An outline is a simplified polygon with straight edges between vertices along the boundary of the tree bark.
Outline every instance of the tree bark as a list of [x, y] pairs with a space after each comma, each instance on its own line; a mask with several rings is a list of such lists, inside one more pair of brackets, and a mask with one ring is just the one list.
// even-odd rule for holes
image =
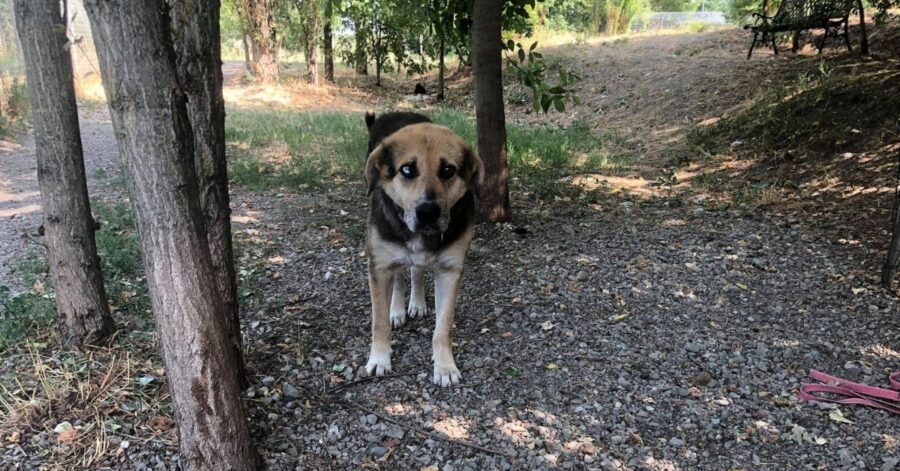
[[365, 45], [366, 39], [366, 33], [364, 25], [362, 21], [356, 21], [355, 28], [355, 70], [358, 75], [368, 75], [368, 71], [367, 67], [368, 61]]
[[79, 122], [74, 87], [71, 57], [65, 46], [67, 39], [59, 0], [16, 0], [15, 5], [15, 18], [26, 68], [26, 75], [34, 117], [35, 150], [44, 221], [44, 232], [59, 317], [59, 329], [64, 343], [78, 345], [103, 343], [114, 330], [97, 254], [93, 221], [88, 195]]
[[246, 72], [251, 72], [252, 68], [252, 62], [249, 43], [249, 35], [243, 32], [242, 37], [242, 45], [244, 54], [245, 68]]
[[274, 0], [242, 0], [243, 13], [248, 25], [248, 32], [250, 37], [251, 55], [250, 70], [259, 83], [270, 83], [275, 81], [279, 78], [278, 61], [278, 48], [274, 20]]
[[325, 0], [324, 15], [323, 40], [324, 72], [325, 80], [332, 83], [335, 83], [334, 72], [334, 61], [332, 29], [333, 11], [333, 0]]
[[178, 423], [181, 466], [188, 470], [259, 470], [260, 461], [251, 441], [242, 406], [233, 350], [224, 322], [226, 309], [217, 288], [201, 206], [194, 157], [194, 139], [185, 98], [176, 73], [176, 62], [165, 0], [91, 0], [86, 3], [119, 150], [126, 164], [152, 306], [160, 336], [174, 412]]
[[865, 14], [864, 5], [862, 0], [857, 0], [857, 8], [859, 13], [860, 23], [860, 47], [862, 55], [869, 55], [869, 49], [867, 29], [865, 19]]
[[219, 16], [220, 0], [169, 0], [178, 78], [187, 98], [187, 109], [194, 136], [194, 158], [202, 210], [204, 216], [210, 253], [219, 293], [225, 305], [224, 321], [237, 361], [237, 370], [242, 385], [246, 386], [246, 369], [242, 351], [239, 310], [233, 249], [225, 144], [225, 110], [222, 89], [223, 83]]
[[317, 56], [319, 40], [319, 23], [318, 2], [315, 0], [295, 0], [295, 4], [300, 17], [303, 38], [304, 54], [306, 60], [307, 70], [307, 82], [314, 85], [319, 85], [319, 77], [317, 65]]
[[445, 98], [444, 92], [445, 88], [445, 38], [443, 32], [439, 32], [439, 56], [438, 79], [438, 91], [436, 97], [437, 101], [443, 101]]
[[502, 76], [501, 35], [503, 0], [482, 0], [473, 12], [472, 53], [475, 93], [478, 151], [485, 167], [485, 175], [480, 191], [480, 212], [483, 219], [490, 221], [505, 221], [510, 219], [511, 213], [509, 201], [505, 117]]
[[900, 266], [900, 161], [898, 161], [897, 166], [895, 184], [895, 195], [892, 216], [893, 227], [892, 236], [883, 266], [881, 278], [881, 283], [882, 287], [889, 290], [892, 289], [894, 279], [897, 271]]

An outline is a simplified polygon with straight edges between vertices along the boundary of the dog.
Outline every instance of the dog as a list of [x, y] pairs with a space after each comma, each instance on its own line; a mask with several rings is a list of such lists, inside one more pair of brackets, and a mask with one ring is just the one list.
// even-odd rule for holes
[[[391, 371], [390, 331], [405, 324], [408, 318], [424, 317], [427, 312], [424, 288], [424, 271], [433, 266], [435, 273], [435, 300], [436, 324], [433, 336], [433, 383], [444, 387], [459, 383], [461, 376], [452, 354], [451, 335], [465, 257], [474, 233], [476, 205], [476, 190], [484, 175], [483, 162], [465, 141], [448, 128], [434, 124], [424, 115], [408, 112], [393, 112], [378, 116], [367, 112], [365, 119], [369, 132], [369, 151], [366, 163], [366, 177], [369, 200], [367, 232], [368, 273], [372, 308], [372, 339], [370, 355], [364, 370], [370, 375], [383, 376]], [[404, 272], [408, 267], [411, 283], [409, 304], [405, 307]]]

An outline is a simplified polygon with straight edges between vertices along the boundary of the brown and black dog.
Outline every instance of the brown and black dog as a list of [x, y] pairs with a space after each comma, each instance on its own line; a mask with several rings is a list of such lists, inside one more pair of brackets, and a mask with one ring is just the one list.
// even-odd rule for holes
[[[433, 336], [434, 383], [443, 386], [459, 383], [461, 377], [451, 350], [451, 333], [465, 257], [474, 233], [476, 204], [475, 190], [483, 175], [483, 164], [474, 151], [457, 135], [447, 128], [436, 125], [423, 115], [407, 112], [394, 112], [378, 116], [368, 113], [365, 118], [370, 137], [366, 173], [370, 201], [367, 234], [369, 284], [372, 306], [372, 344], [366, 370], [369, 375], [383, 375], [391, 371], [390, 329], [404, 325], [407, 319], [424, 316], [427, 310], [423, 282], [424, 270], [432, 266], [435, 271], [435, 299], [436, 325]], [[403, 281], [406, 268], [410, 270], [411, 290], [409, 305], [405, 306]]]

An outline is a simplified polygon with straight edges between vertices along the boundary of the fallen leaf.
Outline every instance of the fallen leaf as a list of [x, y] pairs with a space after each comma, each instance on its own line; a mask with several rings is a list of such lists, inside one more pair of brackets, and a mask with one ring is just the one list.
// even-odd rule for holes
[[736, 286], [743, 290], [748, 290], [748, 286], [742, 283], [736, 283]]
[[70, 428], [61, 433], [58, 434], [57, 438], [59, 442], [64, 443], [71, 443], [75, 441], [78, 436], [78, 431], [74, 428]]
[[542, 330], [547, 331], [548, 331], [554, 328], [555, 326], [551, 321], [547, 321], [541, 324], [541, 326]]
[[54, 433], [55, 433], [59, 434], [64, 432], [73, 428], [73, 427], [71, 423], [67, 421], [64, 421], [60, 423], [54, 428]]
[[399, 439], [395, 438], [390, 438], [384, 442], [384, 445], [389, 448], [394, 448], [400, 445], [401, 441]]
[[164, 416], [155, 416], [148, 419], [147, 425], [150, 429], [159, 432], [163, 432], [171, 430], [173, 428], [174, 424], [172, 419], [168, 417]]
[[559, 369], [559, 366], [557, 364], [553, 363], [549, 363], [546, 367], [547, 370], [555, 370]]
[[7, 441], [11, 443], [18, 443], [21, 439], [21, 433], [17, 431], [14, 432], [13, 432], [8, 436], [7, 437]]
[[829, 414], [829, 418], [833, 421], [840, 423], [852, 424], [855, 423], [851, 420], [846, 418], [843, 414], [840, 409], [833, 409]]
[[628, 318], [630, 314], [626, 312], [627, 313], [618, 314], [613, 316], [612, 319], [616, 322], [620, 322]]
[[36, 280], [33, 285], [33, 289], [35, 293], [40, 294], [44, 294], [45, 292], [45, 288], [43, 282], [40, 280]]

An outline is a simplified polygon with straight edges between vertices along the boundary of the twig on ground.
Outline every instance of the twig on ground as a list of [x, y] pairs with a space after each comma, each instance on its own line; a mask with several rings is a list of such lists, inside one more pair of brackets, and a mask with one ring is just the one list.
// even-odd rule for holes
[[367, 376], [352, 382], [340, 384], [327, 390], [324, 394], [332, 394], [342, 390], [354, 387], [377, 380], [384, 380], [415, 375], [413, 373], [400, 373], [381, 376]]
[[434, 439], [459, 445], [496, 455], [509, 457], [509, 454], [499, 450], [483, 447], [468, 441], [456, 439], [440, 434], [430, 432], [409, 424], [393, 419], [370, 409], [354, 404], [348, 404], [348, 405], [368, 414], [374, 415], [387, 422], [392, 423], [415, 433], [427, 436]]

